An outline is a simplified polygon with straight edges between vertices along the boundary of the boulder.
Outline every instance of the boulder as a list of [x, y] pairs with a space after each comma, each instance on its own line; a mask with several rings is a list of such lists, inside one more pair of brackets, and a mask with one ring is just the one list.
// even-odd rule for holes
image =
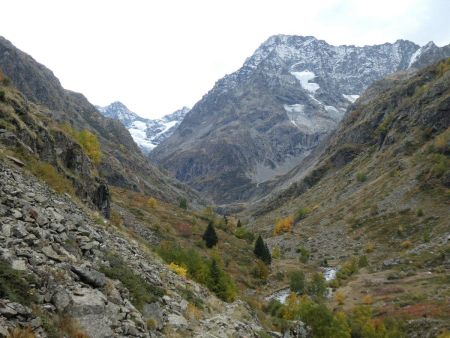
[[78, 275], [82, 281], [94, 287], [103, 287], [106, 283], [106, 277], [104, 274], [93, 269], [88, 267], [82, 267], [72, 266], [72, 271]]

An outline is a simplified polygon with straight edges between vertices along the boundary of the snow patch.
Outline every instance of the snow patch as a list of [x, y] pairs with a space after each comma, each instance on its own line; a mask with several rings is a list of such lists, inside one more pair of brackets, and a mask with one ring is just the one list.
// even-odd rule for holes
[[343, 94], [343, 97], [352, 103], [354, 103], [359, 97], [359, 95], [351, 95]]
[[415, 52], [412, 55], [409, 62], [408, 67], [409, 68], [411, 67], [413, 63], [417, 60], [422, 53], [423, 52], [423, 48], [422, 47], [420, 48]]
[[292, 75], [296, 77], [296, 78], [304, 89], [312, 93], [315, 93], [320, 87], [317, 83], [311, 82], [310, 81], [314, 79], [316, 77], [314, 73], [310, 71], [303, 71], [299, 72], [291, 72]]

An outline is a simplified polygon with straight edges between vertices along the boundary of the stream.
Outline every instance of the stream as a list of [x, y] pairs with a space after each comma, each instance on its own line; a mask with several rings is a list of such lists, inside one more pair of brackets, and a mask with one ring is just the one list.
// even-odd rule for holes
[[[291, 292], [290, 288], [286, 288], [277, 291], [271, 294], [270, 296], [266, 297], [266, 301], [270, 301], [274, 299], [278, 300], [279, 302], [283, 304], [285, 303], [287, 298], [290, 294]], [[332, 280], [336, 278], [337, 268], [331, 267], [326, 267], [328, 268], [324, 268], [323, 275], [325, 279], [327, 282]], [[328, 294], [330, 297], [331, 293], [331, 288], [328, 288]]]

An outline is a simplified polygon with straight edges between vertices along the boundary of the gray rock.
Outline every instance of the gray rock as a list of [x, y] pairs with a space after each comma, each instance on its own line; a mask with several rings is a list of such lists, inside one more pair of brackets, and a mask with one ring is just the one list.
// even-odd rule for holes
[[168, 317], [168, 325], [169, 325], [175, 328], [180, 329], [184, 328], [188, 326], [188, 322], [187, 321], [183, 316], [174, 314], [169, 314]]
[[65, 310], [72, 302], [71, 296], [66, 290], [62, 289], [58, 289], [53, 295], [51, 299], [52, 304], [55, 305], [56, 309], [60, 312], [64, 312]]
[[11, 266], [14, 269], [20, 271], [26, 271], [27, 269], [26, 261], [22, 259], [17, 259], [12, 261]]
[[103, 287], [106, 283], [106, 276], [102, 273], [90, 268], [86, 267], [82, 267], [72, 266], [72, 271], [76, 273], [79, 276], [82, 281], [86, 283], [95, 287]]
[[48, 246], [44, 247], [41, 250], [47, 257], [54, 260], [58, 262], [62, 262], [63, 260], [63, 258], [56, 253], [53, 249], [52, 247]]
[[12, 229], [12, 235], [15, 237], [22, 238], [29, 234], [28, 233], [23, 223], [19, 221]]

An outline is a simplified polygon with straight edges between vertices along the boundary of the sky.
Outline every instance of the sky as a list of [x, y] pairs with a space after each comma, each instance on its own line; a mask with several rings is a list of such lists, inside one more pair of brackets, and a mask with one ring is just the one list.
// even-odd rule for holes
[[106, 105], [114, 101], [121, 101], [139, 115], [150, 118], [158, 118], [185, 106], [191, 107], [207, 93], [218, 79], [237, 70], [252, 53], [269, 37], [276, 34], [311, 35], [333, 44], [368, 45], [407, 39], [422, 45], [431, 40], [440, 46], [450, 43], [450, 26], [448, 19], [450, 0], [272, 0], [127, 0], [16, 0], [2, 2], [1, 7], [0, 34], [54, 72], [65, 88], [83, 93], [93, 104]]

